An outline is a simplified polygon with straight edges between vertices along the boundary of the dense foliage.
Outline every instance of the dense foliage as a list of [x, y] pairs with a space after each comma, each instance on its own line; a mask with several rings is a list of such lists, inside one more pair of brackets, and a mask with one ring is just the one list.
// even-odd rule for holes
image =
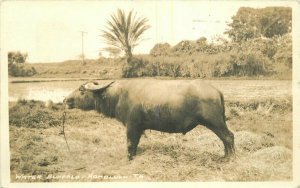
[[28, 67], [24, 66], [24, 62], [25, 63], [28, 56], [28, 54], [26, 53], [22, 53], [19, 51], [14, 52], [10, 51], [12, 52], [8, 52], [8, 73], [10, 76], [21, 77], [32, 76], [36, 74], [37, 72], [34, 67]]
[[230, 29], [225, 32], [234, 42], [239, 42], [263, 36], [264, 37], [271, 38], [275, 36], [281, 36], [287, 33], [291, 32], [292, 26], [292, 12], [291, 8], [287, 7], [269, 7], [261, 9], [256, 9], [247, 7], [243, 7], [238, 10], [236, 15], [232, 17], [232, 22], [228, 24]]
[[291, 9], [284, 7], [270, 7], [261, 9], [245, 8], [240, 8], [236, 15], [232, 17], [232, 22], [227, 25], [231, 28], [226, 32], [231, 39], [230, 41], [220, 37], [215, 41], [209, 43], [204, 36], [194, 41], [188, 40], [184, 40], [173, 46], [167, 43], [156, 44], [150, 52], [150, 55], [138, 56], [123, 68], [123, 77], [159, 76], [182, 77], [198, 77], [202, 78], [223, 77], [233, 76], [238, 77], [249, 77], [272, 76], [284, 79], [291, 79], [292, 59], [291, 17]]
[[149, 55], [141, 55], [137, 56], [127, 65], [123, 69], [123, 77], [161, 76], [174, 77], [213, 78], [211, 77], [245, 76], [250, 77], [280, 75], [285, 75], [285, 78], [290, 78], [292, 65], [292, 43], [291, 36], [290, 34], [280, 37], [274, 37], [270, 39], [258, 38], [246, 41], [240, 44], [226, 41], [221, 44], [210, 43], [210, 44], [197, 43], [197, 41], [183, 41], [172, 47], [168, 44], [158, 44], [154, 46]]
[[37, 72], [35, 68], [33, 67], [27, 67], [23, 65], [11, 63], [9, 63], [8, 66], [8, 73], [10, 76], [19, 77], [26, 77], [35, 75]]
[[22, 53], [19, 51], [14, 52], [10, 51], [12, 52], [8, 52], [8, 62], [11, 63], [25, 63], [26, 59], [27, 59], [28, 55], [27, 53]]

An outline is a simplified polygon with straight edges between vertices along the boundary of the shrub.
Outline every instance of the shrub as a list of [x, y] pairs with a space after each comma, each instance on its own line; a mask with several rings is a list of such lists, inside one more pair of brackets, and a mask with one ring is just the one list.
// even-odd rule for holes
[[170, 55], [179, 56], [184, 55], [182, 54], [187, 54], [189, 55], [197, 53], [210, 54], [215, 54], [223, 52], [230, 50], [229, 49], [226, 43], [215, 44], [212, 42], [213, 43], [208, 43], [206, 38], [205, 37], [201, 37], [201, 38], [195, 41], [185, 40], [182, 41], [177, 44], [171, 48], [171, 52]]
[[278, 64], [283, 64], [291, 69], [292, 67], [292, 40], [291, 35], [285, 35], [285, 36], [278, 38], [278, 49], [275, 55], [274, 54], [274, 58], [276, 65], [274, 66], [278, 66]]
[[242, 51], [238, 52], [231, 52], [229, 61], [230, 71], [226, 73], [228, 74], [226, 75], [241, 76], [253, 76], [264, 75], [269, 74], [267, 73], [271, 71], [270, 63], [269, 59], [262, 54], [261, 52], [257, 51]]
[[241, 47], [240, 48], [240, 50], [245, 50], [258, 51], [262, 53], [262, 54], [270, 59], [272, 59], [275, 54], [276, 54], [278, 47], [278, 42], [277, 37], [271, 38], [264, 38], [258, 37], [260, 38], [256, 38], [249, 40], [248, 40], [242, 43], [238, 46], [235, 46], [235, 48]]
[[133, 57], [130, 62], [123, 67], [122, 70], [122, 77], [128, 78], [135, 77], [140, 77], [144, 76], [143, 73], [146, 66], [144, 61], [141, 59], [135, 58]]
[[37, 72], [35, 68], [33, 67], [26, 67], [23, 65], [11, 63], [9, 63], [8, 68], [8, 72], [10, 76], [21, 77], [29, 77], [34, 75], [38, 73]]
[[122, 76], [127, 78], [132, 77], [150, 77], [155, 76], [178, 77], [207, 78], [233, 76], [251, 76], [266, 75], [271, 71], [269, 59], [259, 52], [247, 51], [234, 51], [230, 53], [220, 53], [207, 55], [202, 53], [198, 54], [175, 56], [159, 56], [155, 57], [151, 56], [138, 56], [132, 59], [130, 63], [123, 67]]
[[171, 51], [171, 47], [170, 44], [166, 43], [159, 43], [157, 44], [151, 49], [150, 54], [151, 55], [155, 57], [156, 56], [165, 56], [170, 55]]

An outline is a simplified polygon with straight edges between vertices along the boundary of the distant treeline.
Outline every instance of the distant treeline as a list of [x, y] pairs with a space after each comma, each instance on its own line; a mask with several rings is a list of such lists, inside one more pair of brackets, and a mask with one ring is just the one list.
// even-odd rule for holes
[[136, 56], [123, 70], [123, 77], [160, 76], [185, 77], [198, 77], [205, 78], [236, 76], [234, 77], [247, 76], [251, 77], [256, 76], [271, 76], [275, 78], [285, 78], [290, 79], [292, 70], [292, 39], [291, 35], [292, 25], [292, 12], [291, 8], [283, 7], [269, 7], [261, 9], [247, 8], [243, 7], [238, 10], [236, 15], [232, 17], [232, 22], [228, 24], [229, 29], [223, 33], [228, 35], [230, 40], [221, 37], [209, 43], [206, 38], [202, 37], [195, 41], [186, 40], [182, 41], [175, 46], [171, 46], [167, 43], [156, 44], [150, 52], [150, 55], [142, 56]]
[[196, 41], [183, 41], [173, 47], [166, 43], [162, 44], [158, 44], [154, 46], [149, 55], [144, 55], [136, 56], [128, 65], [124, 67], [122, 72], [124, 77], [162, 76], [204, 78], [220, 77], [237, 76], [235, 77], [247, 76], [251, 77], [256, 76], [267, 76], [291, 78], [292, 62], [292, 41], [290, 33], [285, 35], [271, 38], [257, 38], [238, 43], [239, 42], [230, 42], [223, 40], [211, 43], [207, 43], [206, 38], [201, 38]]

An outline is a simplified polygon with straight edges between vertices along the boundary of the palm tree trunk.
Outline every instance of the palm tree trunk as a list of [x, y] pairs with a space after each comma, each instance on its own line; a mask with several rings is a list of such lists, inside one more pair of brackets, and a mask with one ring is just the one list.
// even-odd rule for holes
[[127, 63], [129, 64], [131, 62], [132, 58], [132, 50], [130, 46], [127, 46], [127, 53], [126, 51]]

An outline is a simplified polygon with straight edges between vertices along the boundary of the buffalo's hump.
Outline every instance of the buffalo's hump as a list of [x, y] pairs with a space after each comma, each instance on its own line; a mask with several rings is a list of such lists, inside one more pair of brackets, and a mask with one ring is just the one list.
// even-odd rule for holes
[[146, 106], [158, 105], [162, 105], [169, 104], [173, 106], [179, 105], [187, 98], [185, 97], [197, 98], [201, 100], [220, 100], [220, 92], [216, 89], [210, 85], [202, 81], [198, 80], [142, 80], [138, 80], [120, 81], [116, 83], [111, 87], [111, 91], [114, 92], [114, 86], [120, 90], [121, 88], [120, 95], [126, 95], [127, 99], [137, 104], [142, 104]]

